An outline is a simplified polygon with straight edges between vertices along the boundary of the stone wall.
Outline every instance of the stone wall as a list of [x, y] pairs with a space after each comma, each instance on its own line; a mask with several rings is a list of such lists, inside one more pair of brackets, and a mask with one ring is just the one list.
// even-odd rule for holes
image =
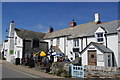
[[[88, 66], [84, 66], [84, 77], [87, 78], [120, 78], [120, 67], [110, 67], [96, 66], [90, 66], [86, 65]], [[71, 69], [70, 71], [70, 64], [72, 63], [68, 62], [56, 62], [52, 64], [51, 70], [51, 74], [57, 75], [58, 76], [67, 77], [71, 77], [71, 73], [70, 75], [71, 71], [70, 73]]]
[[49, 73], [59, 76], [66, 77], [70, 77], [70, 64], [72, 63], [68, 62], [56, 62], [52, 64], [51, 68], [51, 72]]
[[84, 76], [88, 78], [90, 77], [94, 77], [97, 78], [95, 77], [100, 78], [120, 78], [120, 67], [110, 67], [96, 66], [84, 66]]

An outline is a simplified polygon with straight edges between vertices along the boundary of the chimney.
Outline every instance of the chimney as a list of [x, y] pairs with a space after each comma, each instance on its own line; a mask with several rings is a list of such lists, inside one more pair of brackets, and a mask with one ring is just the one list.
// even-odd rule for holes
[[101, 23], [100, 18], [100, 14], [99, 13], [95, 13], [95, 22], [97, 23]]
[[13, 19], [11, 22], [12, 23], [14, 23]]
[[72, 27], [76, 26], [76, 21], [75, 23], [73, 19], [71, 23], [70, 22], [70, 27]]
[[54, 30], [52, 26], [50, 26], [49, 31], [49, 33], [53, 32]]
[[9, 37], [13, 37], [14, 35], [14, 21], [11, 21], [10, 25], [9, 36]]

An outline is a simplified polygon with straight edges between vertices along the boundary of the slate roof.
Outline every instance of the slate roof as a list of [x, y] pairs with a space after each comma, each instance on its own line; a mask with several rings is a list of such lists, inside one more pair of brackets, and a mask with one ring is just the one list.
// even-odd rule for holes
[[91, 22], [83, 24], [78, 25], [74, 27], [70, 27], [56, 31], [54, 31], [51, 33], [47, 33], [44, 37], [44, 39], [55, 38], [55, 37], [66, 36], [70, 36], [67, 38], [74, 38], [81, 37], [90, 36], [94, 35], [94, 33], [100, 25], [102, 27], [107, 31], [108, 34], [112, 33], [116, 33], [117, 31], [118, 26], [118, 22], [120, 22], [120, 20], [116, 20], [118, 21], [115, 21], [104, 23], [97, 24], [97, 23], [93, 21], [94, 22]]
[[15, 28], [15, 30], [18, 36], [23, 39], [33, 39], [37, 38], [41, 40], [42, 38], [43, 40], [43, 38], [45, 34], [45, 33], [40, 32], [36, 32], [22, 29]]
[[113, 51], [104, 45], [100, 43], [95, 42], [91, 42], [88, 46], [85, 47], [87, 48], [83, 48], [85, 49], [80, 52], [82, 53], [91, 45], [95, 46], [97, 49], [104, 53], [112, 53]]

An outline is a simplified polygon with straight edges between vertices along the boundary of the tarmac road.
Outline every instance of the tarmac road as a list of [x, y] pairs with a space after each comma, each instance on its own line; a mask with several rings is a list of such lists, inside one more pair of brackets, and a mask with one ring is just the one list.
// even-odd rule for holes
[[2, 67], [2, 78], [44, 78], [38, 75], [33, 75], [31, 72], [31, 74], [27, 72], [25, 72], [15, 68], [12, 68], [3, 64]]
[[43, 80], [45, 78], [50, 78], [48, 79], [53, 78], [62, 78], [54, 75], [47, 74], [43, 72], [37, 71], [33, 69], [29, 68], [19, 65], [15, 65], [11, 63], [9, 63], [5, 61], [4, 61], [1, 63], [0, 64], [2, 67], [2, 78], [10, 78], [8, 79], [13, 78], [18, 78], [15, 80], [19, 80], [17, 79], [20, 78], [18, 79], [23, 78], [21, 79], [26, 78], [23, 80], [28, 79], [29, 80], [33, 78], [34, 78], [34, 80], [38, 79], [41, 80], [42, 79]]

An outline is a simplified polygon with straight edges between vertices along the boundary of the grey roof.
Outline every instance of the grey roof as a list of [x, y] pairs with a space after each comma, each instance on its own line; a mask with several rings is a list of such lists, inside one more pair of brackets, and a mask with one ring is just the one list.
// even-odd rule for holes
[[41, 40], [42, 38], [43, 40], [43, 38], [45, 34], [46, 33], [36, 32], [27, 30], [15, 28], [15, 30], [18, 36], [23, 39], [33, 39], [37, 38]]
[[97, 29], [100, 25], [101, 26], [106, 30], [108, 34], [111, 33], [115, 33], [118, 27], [118, 22], [120, 22], [118, 19], [117, 21], [115, 21], [104, 23], [97, 24], [97, 23], [93, 21], [94, 22], [91, 22], [83, 24], [78, 25], [74, 27], [70, 27], [56, 31], [50, 32], [52, 33], [47, 33], [44, 37], [44, 39], [53, 38], [62, 36], [66, 36], [69, 35], [68, 39], [69, 38], [72, 38], [81, 37], [94, 35], [94, 33]]
[[85, 47], [87, 48], [83, 48], [85, 49], [80, 52], [82, 53], [91, 45], [95, 46], [97, 49], [104, 53], [112, 53], [113, 51], [104, 45], [100, 43], [95, 42], [91, 42], [88, 46]]

